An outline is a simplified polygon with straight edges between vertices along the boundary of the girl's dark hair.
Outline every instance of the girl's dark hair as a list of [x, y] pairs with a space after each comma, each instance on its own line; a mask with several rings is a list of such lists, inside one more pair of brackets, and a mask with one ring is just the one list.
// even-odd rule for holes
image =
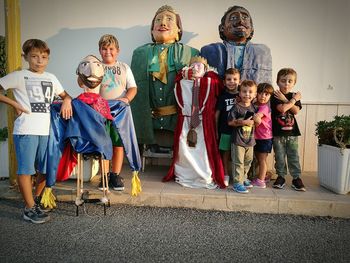
[[268, 83], [259, 83], [257, 87], [257, 93], [267, 93], [271, 95], [274, 93], [274, 89], [272, 85]]

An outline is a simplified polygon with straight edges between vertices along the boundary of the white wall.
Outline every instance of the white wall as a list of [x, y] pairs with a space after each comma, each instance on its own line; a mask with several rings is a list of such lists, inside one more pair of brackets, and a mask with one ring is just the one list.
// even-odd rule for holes
[[[241, 5], [247, 8], [252, 15], [255, 29], [254, 42], [267, 44], [272, 51], [273, 61], [273, 78], [281, 67], [294, 67], [298, 73], [298, 81], [296, 89], [302, 92], [304, 102], [345, 103], [350, 103], [350, 15], [350, 0], [335, 0], [331, 1], [321, 0], [264, 0], [236, 1], [222, 0], [218, 1], [208, 0], [167, 0], [168, 4], [173, 6], [180, 14], [182, 19], [184, 30], [183, 42], [199, 49], [206, 44], [220, 41], [217, 28], [221, 18], [227, 8], [233, 5]], [[48, 42], [52, 52], [48, 71], [56, 74], [66, 89], [73, 95], [80, 93], [75, 80], [75, 68], [81, 58], [90, 53], [98, 55], [98, 48], [97, 43], [101, 35], [107, 33], [115, 34], [119, 39], [121, 47], [120, 60], [130, 64], [132, 52], [136, 47], [150, 41], [150, 23], [156, 10], [166, 2], [158, 0], [130, 0], [126, 1], [106, 0], [97, 1], [87, 0], [21, 0], [21, 11], [22, 41], [31, 38], [40, 38]], [[1, 20], [0, 34], [4, 35], [3, 24]], [[4, 17], [4, 11], [0, 10], [0, 20]], [[5, 0], [0, 0], [2, 7]]]

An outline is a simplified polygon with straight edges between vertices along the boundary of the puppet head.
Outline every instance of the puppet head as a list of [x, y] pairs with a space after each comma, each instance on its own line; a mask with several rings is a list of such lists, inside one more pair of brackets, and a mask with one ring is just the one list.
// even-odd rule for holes
[[164, 5], [158, 9], [152, 21], [151, 28], [152, 41], [156, 43], [162, 43], [160, 44], [169, 43], [173, 43], [181, 40], [182, 34], [182, 26], [180, 17], [172, 7], [167, 5]]
[[[90, 92], [101, 84], [104, 74], [104, 69], [101, 61], [96, 57], [92, 55], [89, 55], [82, 59], [82, 60], [79, 64], [77, 69], [76, 72], [78, 76], [78, 83], [81, 88], [84, 88], [85, 91]], [[98, 90], [97, 93], [99, 92]]]
[[206, 59], [200, 56], [194, 56], [196, 57], [192, 57], [190, 61], [190, 66], [183, 69], [182, 74], [184, 79], [193, 79], [200, 78], [204, 76], [208, 69], [208, 64]]
[[221, 24], [219, 26], [219, 32], [221, 40], [232, 41], [238, 43], [243, 44], [250, 40], [253, 36], [254, 32], [253, 22], [251, 17], [249, 11], [243, 7], [239, 6], [233, 6], [228, 9], [225, 13], [221, 20]]

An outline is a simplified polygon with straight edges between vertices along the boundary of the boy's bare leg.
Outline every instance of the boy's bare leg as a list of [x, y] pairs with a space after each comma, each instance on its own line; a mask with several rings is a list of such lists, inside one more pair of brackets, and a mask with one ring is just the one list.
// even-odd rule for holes
[[124, 151], [123, 147], [119, 147], [113, 146], [112, 168], [112, 173], [111, 171], [109, 179], [110, 187], [114, 190], [118, 191], [122, 191], [124, 190], [124, 186], [123, 179], [120, 175], [121, 170], [123, 162], [124, 152]]
[[224, 169], [224, 173], [225, 175], [229, 175], [228, 168], [230, 164], [231, 166], [230, 157], [230, 151], [222, 151], [222, 158]]
[[46, 185], [46, 176], [39, 173], [38, 173], [36, 181], [35, 190], [35, 196], [40, 196], [42, 193]]
[[118, 174], [118, 175], [120, 174], [123, 162], [124, 155], [124, 151], [123, 147], [115, 147], [114, 145], [113, 149], [112, 166], [112, 172]]
[[31, 208], [34, 206], [34, 202], [32, 190], [32, 182], [31, 175], [18, 175], [17, 177], [19, 188], [20, 190], [25, 203], [26, 208]]

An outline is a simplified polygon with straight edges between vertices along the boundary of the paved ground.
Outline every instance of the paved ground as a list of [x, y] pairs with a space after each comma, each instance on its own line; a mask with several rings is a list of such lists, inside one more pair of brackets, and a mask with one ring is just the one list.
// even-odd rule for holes
[[46, 224], [36, 225], [23, 221], [21, 215], [22, 201], [0, 199], [0, 262], [191, 262], [350, 262], [350, 220], [325, 217], [313, 217], [216, 211], [175, 208], [138, 207], [122, 205], [114, 205], [107, 209], [107, 215], [103, 217], [103, 208], [95, 204], [86, 204], [86, 212], [76, 218], [74, 205], [69, 203], [59, 203], [59, 208], [51, 214], [52, 220]]
[[[232, 211], [245, 211], [259, 213], [282, 214], [291, 214], [315, 216], [330, 216], [335, 217], [350, 218], [350, 193], [346, 195], [342, 195], [336, 194], [320, 185], [316, 173], [303, 173], [303, 180], [307, 190], [306, 192], [297, 192], [291, 188], [291, 176], [286, 177], [287, 181], [285, 189], [281, 190], [272, 188], [272, 181], [266, 189], [262, 189], [252, 188], [249, 194], [240, 194], [233, 192], [232, 188], [211, 190], [205, 189], [194, 189], [183, 187], [174, 182], [163, 183], [161, 180], [167, 172], [167, 166], [147, 166], [145, 172], [140, 174], [143, 191], [137, 198], [130, 195], [131, 190], [131, 173], [127, 166], [125, 166], [122, 173], [125, 179], [125, 191], [121, 192], [117, 192], [112, 190], [109, 196], [112, 204], [125, 204], [143, 206], [191, 208], [211, 210]], [[76, 198], [76, 180], [69, 180], [64, 182], [58, 182], [55, 187], [54, 191], [59, 201], [74, 201]], [[18, 192], [9, 189], [8, 180], [0, 181], [0, 198], [21, 198]], [[99, 182], [99, 176], [95, 176], [91, 182], [84, 184], [84, 189], [89, 192], [92, 197], [101, 197], [101, 192], [96, 189]]]
[[[315, 173], [302, 174], [307, 188], [305, 193], [296, 192], [290, 188], [290, 177], [285, 190], [272, 189], [271, 183], [267, 189], [254, 189], [247, 195], [235, 194], [230, 188], [213, 190], [184, 188], [174, 182], [164, 183], [160, 181], [166, 172], [166, 167], [154, 166], [148, 168], [140, 175], [143, 191], [137, 198], [130, 196], [130, 171], [124, 167], [123, 175], [126, 179], [124, 192], [111, 191], [110, 198], [113, 207], [107, 208], [107, 215], [103, 217], [103, 207], [96, 204], [86, 204], [84, 212], [81, 206], [81, 216], [75, 217], [75, 205], [70, 201], [75, 200], [75, 180], [56, 184], [55, 190], [59, 203], [59, 208], [51, 214], [52, 220], [45, 225], [35, 225], [23, 221], [21, 215], [22, 201], [19, 193], [8, 187], [8, 180], [0, 181], [0, 262], [165, 262], [333, 262], [350, 262], [350, 194], [338, 195], [320, 186]], [[94, 197], [102, 195], [96, 190], [99, 178], [94, 178], [91, 183], [85, 183], [85, 189]]]

